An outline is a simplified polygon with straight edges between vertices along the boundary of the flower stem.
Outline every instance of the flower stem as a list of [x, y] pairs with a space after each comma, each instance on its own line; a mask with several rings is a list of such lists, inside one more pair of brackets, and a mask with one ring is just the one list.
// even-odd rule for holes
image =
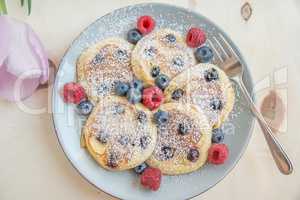
[[3, 15], [7, 14], [6, 0], [0, 0], [0, 15]]
[[[27, 3], [28, 15], [32, 14], [31, 13], [32, 1], [30, 0], [26, 0]], [[23, 7], [25, 4], [25, 0], [21, 0], [21, 6]]]
[[28, 2], [28, 15], [32, 14], [31, 13], [31, 7], [32, 3], [31, 0], [28, 0], [27, 4]]

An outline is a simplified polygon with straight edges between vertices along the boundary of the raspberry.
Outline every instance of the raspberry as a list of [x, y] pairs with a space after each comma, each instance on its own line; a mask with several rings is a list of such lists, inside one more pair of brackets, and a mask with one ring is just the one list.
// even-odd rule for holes
[[155, 86], [151, 87], [150, 87], [143, 90], [142, 101], [144, 105], [145, 106], [151, 110], [158, 108], [161, 104], [163, 102], [164, 98], [162, 90]]
[[224, 144], [213, 144], [210, 148], [208, 154], [208, 162], [217, 165], [222, 164], [227, 160], [229, 153], [227, 146]]
[[144, 35], [149, 33], [153, 30], [155, 26], [155, 22], [153, 18], [150, 16], [142, 16], [138, 19], [137, 26], [138, 30]]
[[194, 27], [190, 29], [187, 34], [186, 38], [186, 42], [188, 46], [194, 48], [199, 46], [205, 43], [206, 39], [206, 37], [205, 33], [202, 29], [198, 28], [194, 28]]
[[155, 168], [150, 167], [146, 168], [140, 177], [141, 186], [142, 184], [144, 187], [154, 191], [157, 191], [159, 189], [161, 181], [161, 172], [160, 170], [156, 168]]
[[71, 82], [66, 84], [65, 84], [63, 88], [63, 98], [66, 103], [72, 103], [77, 104], [81, 102], [82, 100], [86, 99], [86, 95], [84, 90], [82, 86], [77, 83]]

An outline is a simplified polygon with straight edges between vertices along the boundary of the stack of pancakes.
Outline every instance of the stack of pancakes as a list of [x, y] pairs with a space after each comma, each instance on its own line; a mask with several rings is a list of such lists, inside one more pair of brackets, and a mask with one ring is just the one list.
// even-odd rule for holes
[[[96, 105], [92, 113], [89, 117], [82, 131], [82, 143], [93, 157], [103, 168], [114, 171], [126, 170], [137, 166], [144, 162], [153, 167], [159, 168], [164, 174], [173, 175], [187, 173], [197, 170], [206, 163], [208, 150], [211, 145], [211, 129], [218, 128], [226, 120], [233, 107], [234, 101], [234, 90], [226, 74], [219, 68], [212, 64], [197, 63], [192, 49], [187, 46], [183, 37], [178, 33], [168, 29], [161, 29], [145, 36], [135, 46], [120, 38], [111, 38], [101, 41], [83, 52], [77, 61], [77, 75], [78, 81], [85, 89], [89, 99]], [[117, 82], [130, 82], [135, 79], [143, 80], [144, 88], [155, 84], [155, 79], [151, 74], [153, 67], [159, 67], [161, 72], [170, 78], [170, 83], [164, 91], [165, 100], [161, 107], [153, 111], [149, 110], [141, 104], [130, 104], [125, 97], [120, 97], [115, 95], [114, 87]], [[157, 110], [168, 112], [168, 122], [162, 126], [155, 124], [153, 116]], [[178, 134], [178, 127], [182, 124], [186, 124], [190, 127], [187, 134]], [[217, 74], [218, 79], [211, 81], [207, 81], [206, 74], [212, 70]], [[219, 109], [213, 109], [211, 103], [217, 99], [223, 106]], [[174, 91], [181, 91], [180, 98], [173, 98]], [[190, 159], [193, 152], [194, 159]]]

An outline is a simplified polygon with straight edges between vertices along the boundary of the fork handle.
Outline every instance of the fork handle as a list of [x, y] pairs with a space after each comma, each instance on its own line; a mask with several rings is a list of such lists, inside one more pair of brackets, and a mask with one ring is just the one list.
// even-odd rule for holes
[[275, 137], [271, 129], [260, 112], [259, 111], [252, 99], [245, 86], [241, 77], [240, 77], [237, 82], [241, 89], [249, 104], [250, 108], [252, 112], [255, 116], [256, 117], [263, 132], [268, 145], [274, 160], [278, 168], [283, 174], [288, 175], [292, 173], [293, 171], [293, 166], [282, 146], [279, 142]]

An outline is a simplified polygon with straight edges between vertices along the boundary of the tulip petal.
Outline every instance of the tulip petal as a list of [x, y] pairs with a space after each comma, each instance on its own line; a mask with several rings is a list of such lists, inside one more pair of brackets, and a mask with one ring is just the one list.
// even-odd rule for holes
[[[7, 71], [16, 76], [20, 76], [22, 74], [26, 71], [30, 71], [38, 69], [40, 69], [40, 66], [39, 61], [31, 48], [31, 46], [28, 42], [27, 35], [27, 28], [25, 24], [14, 20], [15, 21], [11, 21], [11, 37], [15, 39], [10, 41], [10, 48], [11, 46], [9, 53], [6, 63], [7, 69]], [[37, 77], [33, 77], [31, 78], [35, 78]], [[40, 75], [37, 76], [40, 77]]]
[[9, 53], [11, 37], [10, 38], [11, 32], [9, 26], [9, 24], [6, 16], [1, 16], [0, 19], [0, 66], [1, 68], [2, 64], [8, 55]]
[[[39, 84], [39, 78], [33, 78], [25, 79], [21, 82], [20, 87], [16, 87], [18, 82], [18, 78], [14, 75], [6, 71], [6, 66], [4, 65], [3, 67], [3, 64], [0, 68], [0, 97], [1, 97], [10, 101], [17, 101], [25, 99], [27, 97], [31, 96], [33, 93], [37, 88]], [[15, 96], [16, 93], [19, 96]]]
[[35, 33], [28, 27], [28, 39], [32, 50], [34, 50], [36, 56], [39, 61], [39, 65], [42, 72], [41, 78], [40, 80], [42, 85], [48, 81], [49, 75], [49, 64], [47, 55], [45, 50], [41, 42]]
[[0, 96], [8, 100], [13, 101], [23, 100], [25, 98], [31, 95], [37, 88], [40, 83], [46, 83], [49, 75], [49, 66], [48, 59], [42, 44], [30, 26], [22, 22], [10, 18], [6, 16], [0, 16]]

